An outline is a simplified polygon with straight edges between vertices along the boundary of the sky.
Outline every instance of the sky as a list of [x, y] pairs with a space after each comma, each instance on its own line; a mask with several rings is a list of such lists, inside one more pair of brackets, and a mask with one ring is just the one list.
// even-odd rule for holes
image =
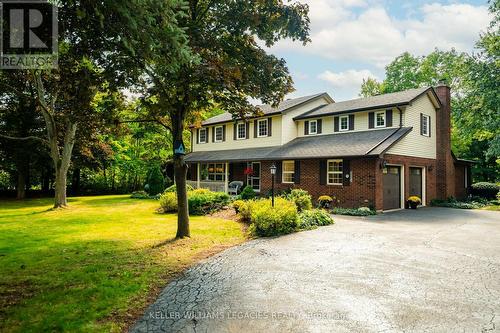
[[299, 0], [310, 5], [310, 33], [312, 42], [306, 45], [288, 40], [281, 41], [267, 51], [286, 60], [297, 90], [286, 98], [292, 98], [326, 91], [337, 101], [357, 98], [363, 78], [371, 77], [380, 80], [384, 79], [385, 67], [397, 56], [406, 51], [416, 55], [426, 55], [435, 49], [448, 50], [454, 47], [457, 51], [472, 52], [481, 31], [485, 31], [490, 21], [487, 0], [416, 0], [412, 1], [404, 0]]

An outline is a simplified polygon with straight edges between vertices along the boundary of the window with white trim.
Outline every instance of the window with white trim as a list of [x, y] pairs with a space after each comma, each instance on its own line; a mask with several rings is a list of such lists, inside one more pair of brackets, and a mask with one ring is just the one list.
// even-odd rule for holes
[[207, 143], [207, 128], [201, 128], [199, 131], [199, 143]]
[[258, 120], [257, 124], [258, 128], [257, 135], [259, 137], [267, 137], [268, 135], [268, 120], [266, 119], [261, 119], [263, 120]]
[[238, 123], [237, 126], [237, 140], [246, 139], [246, 124], [244, 123]]
[[339, 120], [340, 124], [340, 131], [347, 131], [349, 128], [349, 116], [340, 116]]
[[311, 120], [313, 121], [309, 121], [309, 129], [308, 133], [311, 134], [317, 134], [317, 120]]
[[375, 112], [375, 127], [379, 128], [387, 126], [386, 125], [386, 113], [385, 111]]
[[426, 136], [430, 136], [429, 125], [430, 116], [428, 115], [422, 115], [422, 135]]
[[343, 183], [343, 164], [342, 160], [328, 160], [327, 173], [327, 184], [330, 185], [342, 185]]
[[219, 126], [215, 127], [215, 142], [222, 142], [223, 140], [223, 126]]
[[283, 161], [282, 164], [282, 183], [294, 183], [295, 179], [295, 162], [293, 161]]
[[201, 180], [216, 181], [224, 181], [225, 179], [225, 164], [223, 163], [210, 163], [208, 164], [201, 164], [201, 170], [200, 172], [201, 176]]

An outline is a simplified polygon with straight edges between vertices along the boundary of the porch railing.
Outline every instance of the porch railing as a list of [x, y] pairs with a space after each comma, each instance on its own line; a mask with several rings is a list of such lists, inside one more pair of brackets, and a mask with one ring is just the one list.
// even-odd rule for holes
[[[215, 192], [224, 192], [225, 190], [225, 182], [215, 181], [201, 181], [199, 182], [200, 188], [205, 188]], [[187, 184], [192, 186], [194, 188], [198, 188], [198, 182], [189, 180], [188, 179]]]

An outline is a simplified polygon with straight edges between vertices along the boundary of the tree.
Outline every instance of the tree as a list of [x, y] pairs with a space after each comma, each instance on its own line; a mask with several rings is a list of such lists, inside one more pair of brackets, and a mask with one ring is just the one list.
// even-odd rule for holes
[[361, 90], [359, 94], [360, 97], [366, 97], [378, 95], [383, 93], [384, 89], [383, 84], [377, 81], [376, 79], [368, 77], [367, 79], [363, 79], [362, 85], [361, 86]]
[[[296, 3], [285, 6], [281, 0], [260, 1], [198, 0], [188, 0], [185, 7], [178, 7], [185, 14], [177, 21], [186, 33], [190, 49], [193, 55], [190, 61], [182, 64], [174, 70], [166, 67], [169, 60], [160, 53], [143, 53], [148, 80], [144, 84], [144, 100], [149, 103], [150, 118], [158, 120], [168, 127], [176, 144], [183, 144], [186, 123], [195, 121], [198, 115], [215, 104], [236, 116], [244, 116], [258, 111], [248, 103], [247, 97], [260, 98], [263, 102], [275, 105], [288, 93], [292, 91], [292, 81], [284, 61], [266, 53], [257, 43], [257, 38], [261, 40], [268, 46], [283, 38], [290, 38], [304, 43], [308, 41], [309, 24], [307, 5]], [[186, 187], [187, 166], [182, 156], [174, 155], [174, 165], [178, 202], [178, 226], [176, 238], [190, 237]], [[139, 34], [136, 40], [142, 38]]]

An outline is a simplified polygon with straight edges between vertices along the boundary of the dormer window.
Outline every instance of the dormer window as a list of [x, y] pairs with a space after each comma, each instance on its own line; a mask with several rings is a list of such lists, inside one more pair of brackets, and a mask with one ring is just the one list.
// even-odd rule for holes
[[317, 134], [318, 132], [317, 120], [311, 120], [313, 121], [309, 121], [309, 134]]
[[340, 118], [339, 116], [340, 127], [340, 131], [345, 131], [349, 130], [349, 116], [341, 116]]
[[201, 128], [199, 131], [199, 143], [207, 143], [207, 128]]
[[375, 112], [375, 127], [378, 128], [386, 127], [386, 113], [385, 111]]

